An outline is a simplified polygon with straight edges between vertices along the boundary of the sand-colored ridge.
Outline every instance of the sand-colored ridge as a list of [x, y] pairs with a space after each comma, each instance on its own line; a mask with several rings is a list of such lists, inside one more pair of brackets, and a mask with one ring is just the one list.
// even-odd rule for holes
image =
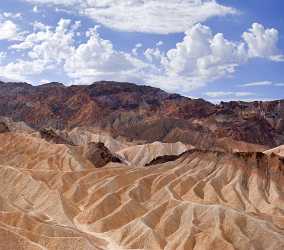
[[52, 170], [58, 169], [63, 171], [82, 170], [86, 168], [90, 168], [93, 166], [86, 161], [78, 159], [76, 152], [66, 145], [60, 144], [55, 144], [49, 143], [43, 139], [37, 137], [29, 134], [19, 133], [6, 133], [4, 134], [0, 134], [0, 154], [1, 164], [9, 165], [25, 169]]
[[132, 144], [128, 142], [123, 142], [119, 140], [113, 138], [105, 132], [104, 132], [89, 128], [90, 129], [77, 127], [69, 131], [64, 131], [65, 136], [71, 140], [75, 145], [85, 145], [92, 142], [97, 143], [102, 142], [110, 151], [114, 153], [128, 147]]
[[0, 123], [5, 124], [5, 126], [7, 126], [9, 131], [14, 132], [19, 132], [28, 133], [30, 134], [35, 133], [35, 130], [34, 130], [25, 123], [23, 122], [16, 122], [11, 119], [7, 117], [4, 117], [0, 116]]
[[180, 142], [174, 143], [169, 143], [156, 142], [152, 143], [140, 145], [137, 145], [128, 147], [117, 152], [118, 156], [119, 155], [123, 158], [130, 164], [136, 166], [144, 166], [149, 163], [153, 160], [161, 156], [176, 156], [180, 155], [188, 150], [194, 148], [190, 145], [186, 145]]
[[278, 155], [282, 157], [284, 157], [284, 145], [281, 145], [281, 146], [268, 150], [264, 151], [264, 153], [269, 155], [273, 153]]
[[[240, 249], [271, 250], [284, 249], [284, 168], [281, 156], [267, 152], [241, 152], [233, 153], [192, 149], [181, 143], [171, 144], [154, 143], [127, 147], [118, 151], [132, 164], [110, 163], [100, 169], [93, 166], [71, 146], [51, 143], [29, 134], [11, 132], [0, 134], [0, 249], [55, 249], [80, 249], [123, 250], [130, 249], [163, 250], [195, 250], [218, 249], [227, 250]], [[177, 159], [159, 164], [143, 167], [149, 160], [164, 154], [178, 154]]]

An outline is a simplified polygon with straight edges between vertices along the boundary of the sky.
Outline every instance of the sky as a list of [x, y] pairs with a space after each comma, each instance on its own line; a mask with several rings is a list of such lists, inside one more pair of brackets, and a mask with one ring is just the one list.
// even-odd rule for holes
[[89, 84], [101, 80], [124, 81], [153, 86], [171, 92], [194, 98], [203, 98], [215, 103], [220, 101], [239, 100], [249, 101], [256, 100], [272, 100], [284, 98], [284, 0], [253, 0], [247, 1], [229, 0], [72, 0], [11, 0], [0, 2], [0, 81], [24, 81], [35, 85], [55, 81], [68, 85], [77, 84]]

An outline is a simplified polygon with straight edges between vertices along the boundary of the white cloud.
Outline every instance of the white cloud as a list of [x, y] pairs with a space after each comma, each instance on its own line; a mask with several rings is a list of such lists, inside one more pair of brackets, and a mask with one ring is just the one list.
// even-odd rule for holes
[[18, 33], [17, 26], [15, 23], [9, 20], [5, 20], [7, 21], [0, 22], [0, 40], [16, 40], [17, 38]]
[[255, 93], [247, 92], [234, 92], [234, 94], [237, 98], [238, 97], [253, 96], [254, 94]]
[[[252, 53], [251, 41], [247, 39], [239, 41], [231, 41], [226, 39], [222, 33], [218, 33], [214, 35], [210, 28], [201, 24], [197, 24], [186, 32], [183, 41], [176, 44], [175, 48], [168, 51], [165, 56], [161, 56], [156, 49], [147, 49], [145, 55], [149, 62], [153, 62], [152, 54], [156, 54], [157, 58], [161, 57], [160, 72], [163, 76], [153, 76], [154, 79], [150, 79], [150, 82], [153, 82], [157, 85], [159, 81], [161, 86], [168, 81], [166, 78], [171, 79], [172, 84], [171, 89], [178, 91], [182, 90], [187, 91], [203, 86], [212, 81], [232, 76], [238, 67], [252, 58], [259, 57], [261, 53], [265, 59], [272, 60], [272, 55], [280, 51], [277, 47], [277, 38], [270, 39], [269, 37], [276, 32], [271, 29], [266, 29], [261, 25], [253, 24], [251, 29], [242, 36], [245, 37], [258, 27], [263, 35], [256, 34], [256, 37], [260, 36], [263, 39], [257, 38], [263, 43]], [[267, 85], [267, 82], [253, 83], [258, 84]], [[264, 52], [265, 48], [267, 49], [266, 54]]]
[[46, 79], [40, 79], [38, 82], [39, 86], [40, 85], [46, 84], [52, 82], [50, 80]]
[[77, 3], [78, 4], [80, 4], [84, 2], [86, 0], [25, 0], [26, 2], [42, 4], [50, 4], [66, 6], [71, 6]]
[[146, 65], [141, 61], [127, 53], [121, 52], [114, 49], [113, 45], [110, 41], [102, 39], [99, 34], [96, 27], [88, 32], [89, 40], [81, 45], [73, 51], [72, 55], [66, 60], [64, 68], [68, 75], [72, 78], [78, 79], [80, 81], [87, 81], [87, 79], [90, 81], [106, 79], [121, 79], [134, 78], [139, 70]]
[[271, 81], [261, 81], [257, 82], [254, 82], [246, 83], [239, 86], [243, 87], [249, 87], [264, 86], [269, 86], [273, 84]]
[[248, 47], [248, 52], [250, 57], [257, 57], [268, 58], [275, 61], [284, 61], [284, 55], [280, 55], [279, 52], [277, 45], [279, 39], [279, 35], [277, 30], [273, 28], [269, 29], [265, 29], [264, 26], [258, 23], [253, 23], [252, 27], [250, 28], [248, 32], [244, 32], [243, 34], [243, 38], [246, 42]]
[[196, 77], [190, 77], [176, 76], [166, 75], [162, 69], [160, 69], [154, 68], [152, 73], [148, 73], [144, 75], [145, 79], [145, 82], [152, 86], [164, 89], [165, 90], [172, 93], [176, 93], [177, 92], [186, 94], [193, 90], [206, 86], [207, 82], [201, 80], [200, 78]]
[[254, 94], [255, 93], [247, 92], [228, 92], [220, 91], [216, 91], [214, 92], [208, 92], [204, 94], [207, 96], [213, 98], [228, 97], [228, 96], [231, 97], [240, 97], [253, 96]]
[[179, 1], [171, 0], [167, 1], [153, 0], [147, 0], [143, 1], [139, 0], [76, 0], [26, 0], [26, 1], [37, 4], [52, 4], [71, 9], [75, 6], [81, 14], [89, 16], [97, 22], [113, 29], [134, 32], [140, 32], [166, 34], [171, 33], [184, 32], [195, 24], [201, 22], [205, 21], [209, 18], [216, 16], [224, 16], [228, 14], [237, 14], [236, 9], [218, 4], [216, 0], [183, 0]]
[[156, 43], [156, 46], [162, 46], [164, 44], [163, 41], [160, 41]]
[[[88, 83], [98, 80], [106, 80], [129, 81], [140, 83], [146, 83], [153, 86], [160, 87], [171, 92], [180, 92], [187, 93], [191, 90], [202, 87], [215, 80], [232, 76], [238, 66], [245, 63], [253, 57], [249, 52], [249, 46], [245, 40], [231, 41], [227, 39], [220, 33], [214, 34], [209, 27], [199, 24], [195, 25], [185, 33], [183, 41], [176, 44], [175, 48], [163, 52], [157, 43], [155, 48], [145, 48], [143, 57], [137, 53], [142, 46], [139, 42], [132, 51], [126, 52], [115, 49], [112, 42], [101, 37], [98, 28], [90, 29], [85, 35], [86, 41], [79, 43], [74, 38], [79, 31], [81, 23], [68, 20], [62, 18], [54, 28], [41, 23], [33, 23], [34, 29], [33, 33], [28, 34], [22, 42], [11, 44], [10, 49], [22, 50], [25, 59], [15, 61], [9, 64], [0, 66], [0, 75], [10, 78], [12, 75], [26, 79], [34, 74], [38, 75], [50, 69], [62, 73], [76, 83]], [[236, 98], [247, 96], [250, 92], [239, 92], [230, 94]], [[267, 85], [267, 81], [259, 83], [248, 83], [245, 87], [263, 85]]]
[[144, 55], [148, 61], [152, 62], [157, 61], [161, 61], [164, 55], [163, 54], [160, 50], [159, 48], [149, 48], [145, 50]]
[[260, 81], [258, 82], [253, 82], [240, 85], [238, 86], [243, 87], [252, 87], [267, 86], [273, 86], [280, 87], [284, 86], [284, 83], [275, 83], [271, 81]]
[[65, 9], [63, 8], [57, 8], [56, 6], [55, 10], [56, 12], [60, 12], [68, 14], [74, 14], [74, 11]]
[[51, 27], [42, 23], [43, 22], [35, 21], [32, 23], [33, 29], [35, 31], [39, 31], [37, 30], [41, 31], [44, 31], [50, 29]]
[[10, 46], [9, 47], [10, 51], [12, 49], [21, 50], [25, 50], [31, 48], [32, 48], [33, 44], [33, 43], [29, 41], [25, 41], [23, 42], [18, 44], [14, 44]]
[[15, 19], [23, 17], [22, 16], [22, 14], [18, 12], [19, 13], [8, 12], [4, 12], [3, 15], [5, 18], [14, 18]]
[[271, 101], [275, 100], [271, 98], [267, 98], [259, 96], [253, 96], [255, 97], [251, 98], [230, 97], [219, 98], [215, 99], [216, 98], [211, 99], [207, 99], [207, 101], [208, 101], [215, 104], [220, 104], [222, 102], [227, 102], [234, 101], [247, 102], [264, 101]]
[[280, 54], [279, 55], [275, 55], [271, 56], [270, 57], [271, 60], [277, 62], [284, 62], [284, 55]]
[[27, 77], [39, 74], [44, 71], [45, 67], [45, 66], [44, 62], [39, 60], [33, 61], [18, 60], [17, 62], [13, 62], [8, 64], [4, 66], [0, 66], [0, 73], [1, 77], [18, 81], [25, 81], [28, 79]]
[[[178, 43], [175, 48], [168, 51], [166, 55], [161, 60], [162, 66], [164, 67], [166, 75], [175, 78], [183, 78], [183, 82], [187, 82], [188, 88], [191, 89], [195, 87], [202, 86], [208, 82], [218, 79], [225, 76], [227, 77], [235, 72], [236, 67], [247, 60], [247, 55], [244, 43], [229, 41], [220, 33], [213, 35], [211, 29], [205, 25], [198, 24], [186, 32], [185, 36], [182, 42]], [[180, 83], [175, 83], [178, 89], [182, 87]]]
[[38, 13], [39, 11], [39, 9], [37, 5], [35, 5], [32, 10], [34, 13]]
[[16, 61], [0, 67], [0, 75], [10, 79], [25, 80], [29, 77], [34, 75], [38, 75], [45, 71], [53, 68], [56, 69], [69, 57], [73, 52], [73, 33], [68, 31], [71, 23], [71, 20], [61, 19], [58, 24], [54, 31], [47, 29], [43, 31], [32, 33], [26, 36], [24, 40], [20, 43], [11, 45], [9, 48], [12, 49], [27, 51], [28, 58], [25, 60], [21, 59]]
[[[66, 19], [61, 19], [58, 23], [57, 28], [56, 26], [55, 31], [51, 31], [47, 26], [40, 25], [41, 29], [39, 32], [29, 34], [22, 43], [12, 45], [10, 48], [15, 49], [23, 49], [21, 50], [31, 49], [28, 54], [31, 59], [36, 60], [43, 60], [46, 64], [50, 62], [57, 63], [65, 59], [72, 54], [73, 32], [69, 32], [69, 28], [71, 24], [71, 21]], [[39, 26], [38, 24], [35, 26]]]
[[[87, 42], [76, 45], [74, 37], [81, 24], [80, 22], [72, 22], [66, 19], [61, 19], [58, 23], [56, 27], [52, 28], [41, 23], [34, 23], [34, 28], [35, 32], [28, 34], [21, 43], [17, 43], [10, 46], [10, 50], [17, 49], [28, 57], [24, 60], [19, 60], [0, 67], [0, 74], [8, 78], [25, 80], [33, 75], [39, 75], [44, 72], [51, 69], [57, 71], [61, 71], [75, 81], [88, 83], [97, 80], [108, 79], [125, 81], [131, 79], [136, 82], [141, 81], [142, 77], [140, 71], [148, 65], [129, 53], [127, 53], [115, 50], [111, 42], [100, 37], [96, 27], [86, 32]], [[143, 44], [137, 44], [135, 48], [140, 48]]]
[[133, 49], [132, 48], [132, 53], [134, 56], [138, 56], [138, 51], [142, 46], [143, 48], [143, 44], [142, 43], [138, 43], [138, 45], [137, 43]]

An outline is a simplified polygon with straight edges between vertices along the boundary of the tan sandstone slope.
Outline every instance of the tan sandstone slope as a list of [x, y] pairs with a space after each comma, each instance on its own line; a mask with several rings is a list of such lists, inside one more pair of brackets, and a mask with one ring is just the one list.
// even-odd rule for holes
[[273, 153], [278, 155], [284, 157], [284, 145], [278, 147], [265, 151], [264, 153], [268, 154], [272, 154]]
[[[279, 250], [284, 249], [284, 162], [280, 155], [266, 153], [243, 152], [231, 153], [190, 149], [182, 144], [166, 145], [158, 143], [121, 148], [120, 154], [133, 163], [129, 165], [112, 161], [102, 168], [97, 168], [74, 146], [52, 143], [33, 135], [25, 133], [5, 132], [0, 135], [0, 249], [104, 249], [117, 250], [122, 249], [177, 250], [232, 249]], [[144, 167], [141, 165], [165, 153], [179, 155], [176, 160]]]

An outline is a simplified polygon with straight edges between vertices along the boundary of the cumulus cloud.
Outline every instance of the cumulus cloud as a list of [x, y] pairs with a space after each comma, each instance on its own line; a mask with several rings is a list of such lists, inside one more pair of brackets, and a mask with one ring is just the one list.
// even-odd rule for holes
[[[222, 78], [232, 76], [240, 65], [245, 64], [249, 59], [262, 57], [268, 60], [274, 60], [274, 56], [280, 51], [277, 46], [278, 34], [274, 29], [265, 29], [262, 25], [254, 23], [248, 32], [243, 33], [243, 40], [237, 41], [231, 41], [225, 38], [221, 32], [214, 35], [211, 29], [205, 25], [197, 24], [187, 31], [182, 42], [176, 44], [176, 47], [168, 51], [165, 56], [161, 56], [158, 50], [153, 49], [147, 50], [146, 58], [151, 62], [153, 54], [161, 57], [161, 65], [163, 76], [154, 76], [153, 82], [157, 85], [159, 81], [163, 82], [167, 82], [167, 78], [174, 82], [172, 88], [176, 91], [181, 89], [185, 90], [187, 88], [189, 90], [203, 86], [207, 83]], [[266, 83], [253, 83], [251, 84], [268, 84]], [[252, 47], [254, 43], [260, 44]], [[255, 32], [256, 26], [259, 31]], [[251, 39], [247, 38], [252, 35]], [[254, 40], [256, 37], [256, 43]]]
[[[159, 44], [152, 48], [145, 48], [143, 55], [138, 53], [138, 49], [142, 49], [142, 44], [138, 44], [128, 52], [117, 50], [111, 41], [104, 39], [99, 33], [98, 27], [92, 28], [82, 36], [85, 41], [78, 44], [75, 37], [82, 24], [61, 18], [56, 27], [50, 27], [40, 23], [33, 23], [33, 32], [27, 35], [23, 41], [11, 45], [10, 50], [20, 50], [26, 59], [17, 60], [9, 64], [0, 66], [0, 75], [8, 77], [15, 75], [24, 79], [28, 78], [34, 74], [40, 74], [45, 71], [52, 69], [56, 71], [60, 71], [72, 81], [78, 83], [88, 83], [98, 80], [132, 81], [139, 83], [146, 83], [153, 86], [160, 87], [171, 92], [180, 92], [187, 93], [191, 90], [201, 87], [215, 80], [232, 76], [239, 66], [245, 63], [252, 58], [258, 58], [260, 54], [251, 53], [250, 41], [244, 38], [237, 41], [228, 40], [222, 33], [214, 34], [210, 28], [204, 25], [197, 24], [186, 31], [183, 40], [173, 48], [167, 51], [162, 51]], [[277, 45], [272, 42], [278, 39], [268, 39], [269, 35], [263, 41], [263, 47], [272, 47], [265, 55], [265, 59], [272, 60], [271, 56], [278, 50]], [[268, 83], [251, 83], [243, 87], [255, 86]], [[270, 34], [269, 29], [265, 29], [261, 31], [265, 34]], [[243, 34], [252, 34], [253, 27]], [[238, 92], [239, 96], [249, 94], [244, 92]]]
[[164, 55], [163, 54], [160, 50], [159, 48], [149, 48], [145, 50], [144, 55], [147, 60], [151, 62], [157, 61], [161, 61]]
[[277, 30], [273, 28], [269, 29], [265, 29], [264, 26], [258, 23], [254, 23], [248, 32], [244, 32], [243, 34], [243, 38], [246, 42], [248, 47], [248, 52], [250, 57], [255, 57], [270, 58], [271, 60], [278, 61], [284, 61], [284, 56], [280, 54], [277, 45], [279, 39], [279, 35]]
[[118, 51], [113, 48], [113, 45], [110, 41], [102, 39], [99, 34], [96, 28], [90, 30], [87, 35], [88, 35], [89, 39], [86, 43], [81, 44], [78, 48], [74, 49], [72, 54], [65, 63], [65, 69], [68, 75], [73, 78], [78, 79], [84, 80], [91, 79], [92, 81], [96, 80], [107, 79], [121, 79], [121, 77], [125, 78], [134, 76], [140, 68], [144, 66], [143, 62], [131, 56], [130, 54]]
[[54, 62], [59, 63], [65, 60], [68, 55], [72, 54], [73, 33], [68, 33], [67, 30], [70, 24], [70, 20], [65, 20], [61, 19], [58, 24], [56, 28], [55, 32], [47, 31], [45, 35], [48, 36], [44, 40], [40, 40], [42, 39], [40, 35], [35, 37], [35, 39], [33, 42], [33, 47], [29, 54], [30, 58], [34, 59], [39, 59], [43, 60], [47, 63], [51, 62], [52, 63]]
[[[36, 31], [27, 35], [23, 41], [10, 46], [10, 50], [16, 49], [21, 51], [29, 57], [25, 60], [19, 60], [0, 67], [0, 74], [8, 78], [25, 80], [32, 75], [38, 75], [49, 69], [61, 70], [74, 81], [87, 83], [92, 81], [104, 79], [125, 80], [133, 79], [133, 81], [141, 80], [140, 72], [147, 64], [128, 53], [115, 50], [112, 43], [108, 40], [102, 39], [97, 31], [98, 27], [89, 30], [86, 34], [87, 41], [76, 46], [74, 38], [76, 31], [80, 26], [80, 22], [72, 22], [66, 19], [61, 19], [55, 28], [48, 27], [41, 24], [36, 24]], [[137, 45], [137, 48], [142, 46]]]
[[39, 60], [30, 61], [20, 60], [15, 61], [17, 62], [8, 63], [8, 64], [4, 66], [0, 66], [0, 75], [5, 78], [8, 79], [20, 81], [27, 81], [29, 76], [34, 76], [34, 75], [42, 73], [45, 69], [45, 65], [43, 61]]
[[17, 26], [13, 21], [9, 20], [1, 21], [0, 19], [0, 40], [15, 40], [17, 39], [18, 31]]
[[[57, 28], [56, 26], [55, 31], [51, 31], [47, 26], [41, 25], [41, 31], [34, 33], [29, 34], [22, 43], [12, 45], [11, 48], [18, 49], [30, 49], [29, 54], [30, 58], [35, 59], [40, 59], [46, 61], [46, 62], [51, 61], [57, 61], [57, 62], [66, 58], [66, 55], [70, 55], [72, 52], [73, 37], [73, 33], [68, 31], [71, 21], [66, 19], [61, 19], [58, 23]], [[38, 24], [35, 26], [39, 26]]]
[[0, 73], [1, 75], [11, 79], [24, 80], [28, 79], [29, 76], [38, 75], [47, 70], [54, 68], [65, 61], [73, 52], [73, 33], [69, 31], [71, 20], [61, 19], [58, 23], [54, 31], [47, 29], [43, 31], [42, 30], [28, 35], [25, 38], [21, 43], [14, 44], [10, 46], [10, 49], [15, 49], [20, 50], [27, 51], [28, 58], [25, 60], [21, 59], [16, 61], [0, 67]]
[[238, 12], [234, 9], [220, 4], [215, 0], [183, 0], [179, 1], [171, 0], [167, 1], [153, 0], [147, 0], [143, 1], [139, 0], [65, 0], [26, 0], [26, 1], [37, 4], [49, 4], [58, 5], [72, 9], [75, 5], [81, 14], [88, 16], [97, 22], [113, 29], [134, 32], [140, 32], [166, 34], [180, 32], [184, 32], [195, 24], [206, 20], [209, 18], [216, 16], [224, 16], [228, 14], [235, 14]]
[[199, 24], [198, 24], [186, 32], [183, 41], [177, 44], [175, 48], [168, 51], [165, 56], [161, 59], [161, 63], [165, 70], [165, 74], [173, 78], [184, 78], [181, 84], [176, 83], [178, 89], [186, 82], [190, 89], [196, 87], [202, 86], [208, 82], [218, 79], [224, 76], [228, 76], [235, 72], [236, 67], [247, 60], [247, 54], [244, 42], [236, 42], [230, 41], [224, 38], [223, 34], [219, 33], [214, 35], [209, 27]]

